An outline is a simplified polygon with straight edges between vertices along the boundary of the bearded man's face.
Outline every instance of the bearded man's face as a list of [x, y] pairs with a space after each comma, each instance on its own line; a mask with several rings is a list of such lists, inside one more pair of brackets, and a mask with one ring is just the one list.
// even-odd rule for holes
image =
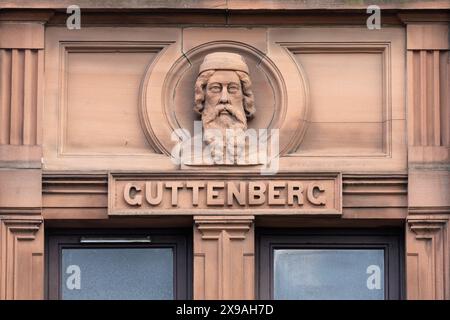
[[238, 129], [245, 130], [247, 127], [247, 122], [243, 105], [243, 94], [240, 79], [236, 72], [224, 70], [215, 71], [208, 81], [205, 90], [205, 96], [204, 109], [202, 113], [202, 121], [205, 129], [219, 129], [223, 130], [228, 129]]

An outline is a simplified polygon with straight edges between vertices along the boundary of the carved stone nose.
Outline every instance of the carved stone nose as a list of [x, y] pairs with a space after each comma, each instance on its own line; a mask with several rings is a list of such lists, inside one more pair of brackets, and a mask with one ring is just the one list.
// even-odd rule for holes
[[226, 87], [223, 87], [222, 92], [221, 91], [220, 103], [229, 103], [229, 99], [227, 89]]

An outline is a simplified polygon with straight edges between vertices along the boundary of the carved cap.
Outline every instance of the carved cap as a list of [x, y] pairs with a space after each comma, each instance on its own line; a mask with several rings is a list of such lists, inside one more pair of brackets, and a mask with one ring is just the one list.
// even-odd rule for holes
[[248, 67], [244, 59], [241, 55], [233, 53], [227, 52], [217, 52], [206, 55], [199, 69], [199, 74], [205, 71], [210, 70], [226, 70], [241, 71], [249, 74]]

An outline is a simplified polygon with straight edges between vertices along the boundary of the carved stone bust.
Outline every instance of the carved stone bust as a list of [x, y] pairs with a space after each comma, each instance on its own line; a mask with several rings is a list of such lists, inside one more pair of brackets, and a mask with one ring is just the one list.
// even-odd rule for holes
[[195, 85], [195, 103], [194, 110], [201, 115], [204, 134], [204, 142], [211, 147], [212, 155], [213, 159], [222, 158], [224, 154], [232, 152], [234, 159], [245, 147], [245, 141], [236, 137], [243, 134], [247, 127], [247, 120], [253, 117], [255, 112], [254, 99], [251, 87], [251, 81], [249, 75], [249, 69], [243, 57], [238, 54], [227, 52], [217, 52], [206, 55], [200, 67], [198, 75]]

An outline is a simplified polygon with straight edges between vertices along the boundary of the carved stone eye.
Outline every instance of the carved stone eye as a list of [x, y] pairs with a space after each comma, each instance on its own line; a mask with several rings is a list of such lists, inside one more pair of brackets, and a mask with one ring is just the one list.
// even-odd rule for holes
[[214, 85], [209, 86], [209, 91], [213, 92], [214, 93], [220, 93], [222, 89], [221, 85], [217, 84], [212, 84]]
[[228, 86], [228, 92], [231, 93], [237, 93], [239, 90], [239, 86], [235, 84], [232, 84]]

